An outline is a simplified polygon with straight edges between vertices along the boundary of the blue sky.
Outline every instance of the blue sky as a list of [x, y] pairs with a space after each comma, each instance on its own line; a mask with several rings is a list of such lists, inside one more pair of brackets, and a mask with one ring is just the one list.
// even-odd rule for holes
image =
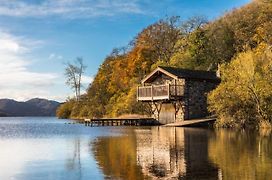
[[62, 101], [73, 94], [71, 90], [65, 86], [64, 71], [64, 62], [71, 61], [77, 57], [83, 57], [84, 60], [88, 67], [84, 79], [86, 88], [95, 75], [99, 66], [107, 55], [111, 52], [113, 48], [120, 47], [127, 45], [143, 28], [165, 16], [178, 15], [185, 20], [189, 17], [200, 15], [206, 17], [211, 20], [216, 18], [228, 11], [234, 8], [239, 7], [251, 1], [248, 0], [163, 0], [159, 1], [151, 0], [11, 0], [0, 0], [0, 98], [12, 98], [18, 100], [26, 100], [35, 97], [47, 98]]

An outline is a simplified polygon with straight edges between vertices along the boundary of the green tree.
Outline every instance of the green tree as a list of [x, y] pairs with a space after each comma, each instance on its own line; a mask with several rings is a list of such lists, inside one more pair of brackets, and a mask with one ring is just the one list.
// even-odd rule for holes
[[[144, 108], [137, 103], [135, 92], [136, 87], [144, 77], [159, 65], [172, 66], [191, 69], [212, 70], [216, 70], [220, 64], [223, 73], [223, 78], [229, 74], [223, 72], [226, 71], [233, 75], [233, 79], [241, 77], [235, 75], [230, 68], [229, 64], [236, 64], [231, 60], [238, 56], [242, 60], [240, 65], [233, 65], [235, 72], [239, 75], [237, 67], [243, 67], [251, 65], [255, 68], [254, 72], [258, 72], [250, 82], [261, 84], [259, 80], [257, 74], [261, 74], [267, 70], [259, 71], [265, 67], [259, 63], [251, 63], [251, 59], [257, 59], [257, 51], [261, 52], [263, 44], [272, 44], [271, 33], [272, 2], [265, 0], [256, 0], [242, 7], [229, 12], [216, 20], [207, 23], [205, 19], [201, 17], [194, 17], [182, 22], [179, 17], [168, 17], [146, 27], [126, 46], [121, 48], [115, 48], [99, 68], [96, 76], [88, 88], [86, 98], [71, 108], [71, 114], [75, 117], [83, 117], [87, 116], [92, 117], [117, 116], [126, 113], [145, 113]], [[216, 96], [222, 104], [214, 102], [215, 109], [211, 109], [220, 115], [225, 114], [225, 119], [236, 119], [237, 122], [231, 124], [248, 124], [248, 122], [258, 124], [258, 119], [269, 119], [268, 112], [269, 103], [264, 105], [264, 102], [269, 102], [269, 94], [259, 90], [267, 85], [260, 88], [259, 84], [256, 92], [255, 86], [250, 86], [252, 93], [248, 92], [249, 88], [245, 89], [236, 87], [239, 82], [235, 83], [229, 80], [228, 85], [217, 87], [222, 94]], [[252, 53], [254, 58], [246, 58], [251, 50], [260, 47]], [[243, 77], [243, 82], [248, 82], [251, 76]], [[70, 84], [72, 88], [78, 86], [74, 84]], [[233, 90], [237, 88], [237, 92], [234, 95]], [[268, 82], [268, 79], [263, 78], [264, 82]], [[259, 118], [254, 118], [257, 113]], [[244, 117], [239, 119], [233, 117]], [[254, 97], [255, 92], [258, 96]], [[240, 120], [246, 121], [241, 123]], [[270, 77], [268, 73], [266, 77]]]
[[56, 115], [57, 117], [63, 119], [67, 119], [71, 117], [71, 115], [73, 108], [75, 105], [75, 104], [74, 100], [67, 100], [67, 101], [59, 106], [57, 110]]
[[236, 127], [255, 126], [259, 127], [265, 124], [270, 126], [272, 119], [272, 91], [271, 93], [272, 85], [272, 56], [271, 47], [264, 45], [260, 45], [257, 49], [248, 51], [243, 53], [240, 53], [231, 63], [223, 65], [221, 68], [222, 82], [209, 96], [209, 100], [210, 110], [218, 115], [218, 126]]

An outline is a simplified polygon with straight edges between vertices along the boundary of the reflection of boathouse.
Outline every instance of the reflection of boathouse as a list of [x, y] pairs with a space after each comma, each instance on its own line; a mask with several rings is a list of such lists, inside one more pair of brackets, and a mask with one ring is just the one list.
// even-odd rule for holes
[[172, 123], [177, 121], [189, 119], [200, 118], [207, 116], [207, 94], [212, 90], [219, 84], [220, 80], [217, 76], [215, 72], [188, 70], [176, 68], [168, 67], [159, 67], [149, 74], [146, 78], [142, 80], [142, 86], [138, 87], [137, 94], [137, 100], [144, 102], [149, 104], [152, 109], [152, 111], [154, 118], [159, 120], [163, 124]]
[[209, 160], [208, 153], [208, 135], [207, 130], [200, 129], [174, 128], [156, 127], [151, 130], [136, 130], [137, 144], [137, 163], [141, 166], [143, 174], [154, 179], [222, 179], [219, 169]]
[[179, 129], [182, 131], [178, 131], [174, 128], [163, 128], [157, 127], [150, 130], [136, 130], [137, 144], [137, 162], [142, 168], [143, 174], [149, 177], [165, 179], [174, 178], [184, 175], [186, 173], [186, 169], [184, 153], [184, 133], [183, 129]]

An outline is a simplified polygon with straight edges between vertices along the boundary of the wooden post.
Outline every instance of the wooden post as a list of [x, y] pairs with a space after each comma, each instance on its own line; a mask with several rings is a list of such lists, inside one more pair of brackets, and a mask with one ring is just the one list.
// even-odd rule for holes
[[175, 78], [174, 82], [175, 90], [175, 98], [177, 95], [177, 83]]
[[186, 86], [184, 86], [184, 92], [186, 92], [185, 95], [185, 104], [186, 102], [185, 107], [185, 116], [187, 116], [183, 119], [190, 119], [190, 87], [188, 82]]
[[170, 84], [168, 84], [168, 99], [170, 99]]
[[137, 103], [139, 100], [139, 86], [137, 86]]
[[176, 119], [177, 113], [176, 114], [177, 110], [177, 107], [176, 102], [173, 103], [175, 111], [174, 122], [176, 122], [176, 121], [177, 117]]
[[151, 99], [153, 102], [153, 85], [151, 85]]

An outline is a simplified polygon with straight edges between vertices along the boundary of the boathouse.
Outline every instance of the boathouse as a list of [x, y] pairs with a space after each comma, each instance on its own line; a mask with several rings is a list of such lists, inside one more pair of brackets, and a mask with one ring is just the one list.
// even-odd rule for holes
[[137, 88], [137, 101], [140, 101], [149, 105], [153, 115], [153, 118], [157, 119], [162, 124], [174, 123], [174, 122], [193, 119], [206, 117], [208, 115], [207, 106], [207, 95], [211, 90], [215, 89], [220, 82], [220, 78], [217, 77], [216, 72], [207, 71], [191, 70], [169, 67], [158, 67], [143, 79], [141, 82], [142, 85]]

